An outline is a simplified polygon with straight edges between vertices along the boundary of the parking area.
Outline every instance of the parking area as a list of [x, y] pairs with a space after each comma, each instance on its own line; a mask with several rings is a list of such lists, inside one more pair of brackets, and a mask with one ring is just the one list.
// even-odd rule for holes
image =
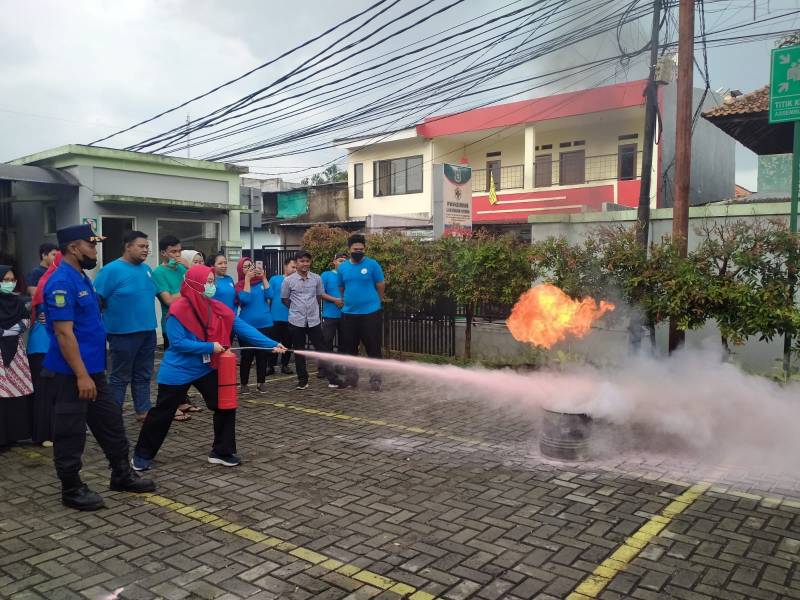
[[[86, 481], [105, 496], [107, 508], [95, 513], [80, 513], [61, 507], [49, 449], [23, 445], [0, 452], [0, 598], [23, 599], [198, 598], [237, 599], [444, 598], [449, 600], [630, 598], [741, 599], [800, 598], [800, 492], [796, 481], [773, 480], [760, 473], [717, 473], [713, 480], [687, 456], [630, 452], [582, 464], [561, 464], [543, 460], [537, 449], [538, 416], [417, 381], [388, 378], [383, 391], [329, 390], [325, 382], [314, 378], [308, 391], [295, 391], [295, 378], [283, 376], [270, 380], [267, 394], [251, 393], [240, 398], [237, 429], [242, 466], [231, 470], [205, 462], [211, 435], [210, 412], [196, 413], [188, 423], [175, 423], [152, 471], [159, 490], [146, 497], [107, 491], [108, 468], [91, 437], [83, 470]], [[130, 439], [136, 436], [138, 427], [129, 408], [125, 414]]]

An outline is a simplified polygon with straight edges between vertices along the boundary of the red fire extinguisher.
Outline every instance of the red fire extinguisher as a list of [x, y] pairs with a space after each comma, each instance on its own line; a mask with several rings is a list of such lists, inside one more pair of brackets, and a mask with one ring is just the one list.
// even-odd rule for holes
[[237, 399], [236, 364], [236, 355], [228, 349], [227, 349], [219, 355], [218, 369], [218, 408], [223, 410], [228, 409], [236, 409], [238, 404]]

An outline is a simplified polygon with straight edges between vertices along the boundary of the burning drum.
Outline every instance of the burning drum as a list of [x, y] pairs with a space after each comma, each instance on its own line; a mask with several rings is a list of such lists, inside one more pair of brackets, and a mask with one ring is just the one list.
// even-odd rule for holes
[[546, 457], [560, 460], [575, 461], [582, 461], [588, 458], [588, 447], [592, 421], [588, 415], [563, 413], [545, 409], [540, 440], [540, 452]]

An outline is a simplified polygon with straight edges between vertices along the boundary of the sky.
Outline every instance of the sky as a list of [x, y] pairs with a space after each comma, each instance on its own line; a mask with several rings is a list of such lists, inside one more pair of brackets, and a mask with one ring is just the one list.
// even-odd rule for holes
[[[0, 162], [68, 143], [87, 143], [183, 102], [266, 61], [370, 5], [373, 0], [297, 0], [290, 2], [254, 0], [127, 0], [113, 3], [96, 0], [0, 0], [0, 113]], [[751, 91], [769, 82], [769, 53], [775, 41], [708, 49], [711, 89], [725, 88]], [[287, 72], [320, 46], [311, 46], [206, 99], [101, 145], [120, 147], [185, 122], [187, 116], [198, 115], [229, 102]], [[781, 15], [800, 8], [800, 0], [706, 0], [708, 30], [752, 21], [755, 9], [756, 17], [777, 16], [773, 30], [798, 27], [798, 14]], [[587, 57], [616, 52], [616, 37], [594, 40], [526, 64], [513, 77], [545, 73], [557, 65], [582, 63]], [[403, 43], [419, 41], [461, 21], [497, 8], [497, 1], [467, 0], [442, 18], [434, 19], [412, 32]], [[342, 150], [324, 150], [245, 164], [263, 174], [292, 172], [339, 158]], [[739, 146], [736, 157], [736, 181], [750, 189], [756, 188], [756, 163], [753, 154]], [[625, 68], [617, 65], [608, 73], [615, 82], [645, 77], [644, 61], [636, 60]], [[644, 45], [649, 24], [642, 21], [625, 27], [622, 38], [628, 48]], [[273, 130], [249, 132], [232, 141], [252, 141], [303, 125], [302, 118]], [[402, 0], [397, 11], [416, 6], [420, 0]], [[208, 146], [213, 150], [233, 144], [227, 140]], [[543, 96], [549, 88], [519, 96]], [[450, 113], [459, 106], [457, 102], [441, 109]], [[575, 82], [569, 88], [576, 89], [592, 82]], [[203, 149], [193, 149], [192, 157], [202, 157]], [[307, 173], [283, 176], [288, 179], [298, 179]], [[349, 101], [344, 91], [340, 108]], [[580, 18], [592, 20], [593, 15], [575, 15]], [[703, 83], [696, 71], [695, 85]]]

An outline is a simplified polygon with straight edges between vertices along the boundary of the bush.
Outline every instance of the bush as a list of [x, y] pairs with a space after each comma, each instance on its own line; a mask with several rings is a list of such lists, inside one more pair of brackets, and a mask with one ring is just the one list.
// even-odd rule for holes
[[350, 234], [346, 230], [339, 228], [331, 228], [326, 225], [312, 227], [305, 232], [302, 242], [303, 249], [308, 251], [313, 255], [311, 270], [316, 273], [321, 273], [330, 268], [330, 264], [337, 252], [343, 252], [347, 251], [347, 240]]

